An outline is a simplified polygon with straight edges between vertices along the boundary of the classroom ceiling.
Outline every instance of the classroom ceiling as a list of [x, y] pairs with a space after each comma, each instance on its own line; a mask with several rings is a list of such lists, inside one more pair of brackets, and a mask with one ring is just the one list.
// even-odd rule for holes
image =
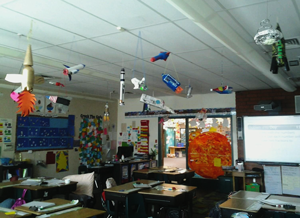
[[[181, 82], [181, 87], [185, 90], [179, 95], [185, 98], [188, 84], [193, 87], [193, 94], [202, 94], [209, 93], [210, 89], [225, 85], [232, 86], [234, 91], [282, 88], [287, 91], [294, 91], [300, 83], [297, 82], [300, 77], [300, 66], [291, 66], [288, 72], [281, 67], [277, 76], [269, 71], [272, 54], [272, 46], [264, 46], [256, 45], [253, 39], [260, 25], [260, 21], [268, 18], [275, 29], [278, 20], [285, 39], [300, 38], [300, 1], [292, 0], [168, 0], [37, 0], [0, 0], [0, 87], [17, 88], [17, 84], [8, 83], [4, 79], [6, 74], [20, 74], [27, 45], [31, 43], [32, 47], [35, 75], [45, 76], [45, 84], [35, 84], [33, 93], [43, 91], [48, 94], [57, 93], [64, 96], [72, 93], [83, 96], [93, 96], [100, 99], [119, 99], [121, 68], [125, 68], [126, 91], [125, 98], [139, 98], [143, 91], [133, 89], [133, 84], [129, 81], [134, 77], [140, 79], [145, 75], [148, 90], [144, 93], [158, 97], [176, 95], [162, 82], [161, 73], [168, 73]], [[286, 45], [286, 53], [289, 61], [300, 59], [300, 45]], [[71, 81], [63, 74], [64, 64], [71, 66], [85, 64], [85, 68], [74, 74]], [[160, 60], [150, 63], [150, 58], [162, 51], [172, 52], [166, 61]], [[49, 84], [50, 81], [65, 84], [64, 88]], [[117, 27], [122, 27], [120, 31]]]

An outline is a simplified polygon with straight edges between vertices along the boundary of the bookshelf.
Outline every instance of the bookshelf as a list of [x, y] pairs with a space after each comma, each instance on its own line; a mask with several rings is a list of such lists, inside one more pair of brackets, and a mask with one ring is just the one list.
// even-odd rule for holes
[[9, 181], [8, 176], [8, 174], [11, 174], [13, 176], [17, 175], [19, 179], [20, 180], [24, 179], [31, 178], [33, 174], [33, 165], [31, 164], [26, 163], [22, 163], [17, 165], [6, 166], [0, 165], [0, 182], [4, 182]]

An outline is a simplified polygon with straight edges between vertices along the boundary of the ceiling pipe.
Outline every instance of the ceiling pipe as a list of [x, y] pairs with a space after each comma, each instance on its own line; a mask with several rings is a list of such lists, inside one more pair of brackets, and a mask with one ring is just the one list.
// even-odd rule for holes
[[200, 27], [225, 46], [245, 61], [256, 69], [260, 71], [263, 75], [275, 83], [284, 90], [288, 92], [292, 92], [296, 90], [296, 87], [286, 78], [279, 72], [276, 74], [272, 74], [270, 71], [270, 64], [241, 37], [212, 9], [210, 7], [204, 0], [168, 0], [166, 1], [174, 7]]

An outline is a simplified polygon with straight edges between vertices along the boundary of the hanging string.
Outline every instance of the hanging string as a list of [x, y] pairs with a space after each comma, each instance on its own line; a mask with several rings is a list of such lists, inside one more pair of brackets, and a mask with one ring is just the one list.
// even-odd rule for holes
[[136, 64], [138, 57], [138, 55], [139, 45], [141, 49], [141, 53], [142, 65], [143, 76], [145, 79], [145, 83], [146, 81], [145, 65], [144, 63], [143, 56], [143, 49], [142, 42], [141, 31], [139, 31], [138, 41], [137, 44], [135, 58], [134, 63], [134, 67], [132, 71], [133, 71], [132, 78], [133, 78], [136, 76], [134, 75], [135, 71]]
[[142, 43], [141, 32], [139, 32], [140, 41], [141, 47], [141, 52], [142, 62], [143, 72], [143, 76], [145, 79], [145, 84], [146, 82], [145, 66], [143, 56], [143, 48]]
[[223, 58], [224, 58], [223, 54], [223, 50], [222, 51], [221, 67], [221, 86], [223, 86]]
[[171, 58], [171, 62], [175, 71], [177, 78], [178, 82], [179, 81], [179, 77], [174, 63], [173, 60], [172, 56]]
[[31, 20], [30, 30], [29, 31], [27, 35], [27, 40], [30, 45], [30, 41], [32, 36], [33, 22], [35, 21]]
[[134, 66], [132, 72], [133, 72], [132, 77], [133, 79], [135, 76], [134, 77], [135, 69], [137, 58], [139, 45], [140, 35], [140, 31], [139, 34], [136, 50], [134, 62]]

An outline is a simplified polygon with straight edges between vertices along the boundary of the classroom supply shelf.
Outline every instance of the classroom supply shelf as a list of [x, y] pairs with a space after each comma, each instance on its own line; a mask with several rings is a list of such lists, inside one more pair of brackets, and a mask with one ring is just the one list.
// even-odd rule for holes
[[17, 117], [16, 144], [16, 151], [37, 150], [62, 149], [69, 149], [73, 148], [74, 126], [74, 122], [75, 116], [70, 114], [68, 117], [57, 118], [33, 116], [23, 117], [19, 115]]

